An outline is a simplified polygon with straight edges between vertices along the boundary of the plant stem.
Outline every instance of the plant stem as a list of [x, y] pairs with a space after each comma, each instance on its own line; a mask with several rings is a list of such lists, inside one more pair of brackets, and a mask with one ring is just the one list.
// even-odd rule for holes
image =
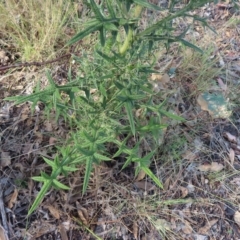
[[[121, 55], [125, 54], [128, 49], [130, 45], [133, 40], [133, 28], [130, 24], [129, 26], [127, 36], [125, 39], [125, 40], [122, 46], [120, 47], [119, 52]], [[138, 18], [141, 14], [142, 10], [142, 6], [138, 5], [136, 7], [135, 5], [134, 11], [134, 15], [133, 13], [134, 18]]]

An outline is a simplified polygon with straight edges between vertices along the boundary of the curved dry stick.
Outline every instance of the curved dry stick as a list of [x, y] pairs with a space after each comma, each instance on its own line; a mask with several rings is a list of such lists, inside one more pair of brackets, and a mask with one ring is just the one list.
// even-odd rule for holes
[[2, 222], [3, 227], [5, 231], [5, 233], [9, 238], [9, 234], [7, 221], [5, 209], [3, 199], [3, 188], [0, 184], [0, 210]]
[[4, 66], [0, 67], [0, 72], [3, 71], [13, 68], [25, 67], [30, 66], [40, 66], [53, 63], [59, 61], [60, 61], [64, 58], [65, 58], [69, 57], [68, 58], [73, 54], [69, 53], [64, 55], [63, 55], [52, 60], [41, 62], [31, 62], [27, 63], [29, 62], [24, 63], [14, 64], [6, 66]]

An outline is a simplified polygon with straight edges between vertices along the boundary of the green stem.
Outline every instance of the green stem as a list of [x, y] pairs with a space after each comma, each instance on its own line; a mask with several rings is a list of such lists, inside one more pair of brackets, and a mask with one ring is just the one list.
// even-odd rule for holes
[[[119, 48], [119, 52], [121, 55], [125, 54], [133, 40], [133, 30], [132, 26], [129, 25], [129, 27], [128, 31], [127, 36], [124, 41], [123, 45]], [[140, 17], [142, 10], [142, 6], [138, 5], [137, 5], [134, 9], [133, 17], [136, 18]]]
[[127, 37], [126, 37], [124, 42], [122, 46], [120, 47], [119, 52], [122, 56], [128, 49], [133, 39], [133, 31], [131, 26], [129, 26]]

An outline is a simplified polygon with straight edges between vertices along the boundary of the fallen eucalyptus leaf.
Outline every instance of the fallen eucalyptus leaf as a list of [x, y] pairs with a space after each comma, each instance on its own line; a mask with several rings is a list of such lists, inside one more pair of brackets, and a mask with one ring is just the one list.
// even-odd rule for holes
[[200, 171], [207, 172], [205, 171], [217, 172], [221, 171], [224, 167], [222, 164], [215, 162], [210, 163], [212, 164], [204, 164], [199, 166], [198, 168]]

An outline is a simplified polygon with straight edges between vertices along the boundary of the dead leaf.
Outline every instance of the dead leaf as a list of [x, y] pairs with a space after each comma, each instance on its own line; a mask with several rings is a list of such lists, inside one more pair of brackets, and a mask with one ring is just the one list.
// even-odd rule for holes
[[203, 98], [201, 94], [200, 94], [197, 99], [197, 102], [200, 106], [203, 111], [209, 111], [208, 106], [208, 102]]
[[136, 177], [136, 181], [139, 181], [143, 179], [146, 175], [146, 173], [141, 169], [138, 174], [137, 179]]
[[140, 118], [141, 117], [143, 112], [143, 108], [140, 108], [136, 110], [135, 116], [138, 118]]
[[240, 178], [235, 178], [229, 183], [234, 184], [235, 184], [239, 186], [240, 188]]
[[49, 205], [45, 207], [50, 211], [50, 212], [53, 217], [57, 219], [60, 219], [60, 215], [58, 209], [57, 209], [51, 205]]
[[210, 163], [212, 164], [204, 164], [199, 166], [198, 168], [199, 170], [204, 172], [208, 171], [217, 172], [221, 171], [224, 167], [222, 164], [215, 162]]
[[227, 85], [224, 83], [223, 82], [221, 78], [217, 78], [218, 83], [222, 90], [225, 91], [227, 90]]
[[30, 154], [33, 150], [33, 145], [35, 144], [28, 142], [26, 142], [24, 146], [22, 151], [24, 155], [25, 154], [28, 155], [28, 158]]
[[8, 152], [4, 152], [2, 151], [1, 153], [0, 166], [3, 167], [9, 166], [11, 164], [11, 160], [10, 153]]
[[167, 84], [170, 82], [170, 78], [168, 74], [167, 73], [163, 75], [162, 75], [158, 73], [153, 73], [150, 80], [153, 86], [153, 88], [155, 92], [159, 92], [161, 89], [165, 89], [167, 88]]
[[134, 184], [136, 187], [146, 191], [150, 191], [154, 189], [155, 187], [153, 184], [147, 181], [138, 181], [134, 182]]
[[45, 121], [45, 125], [44, 123], [46, 131], [48, 132], [52, 132], [53, 130], [53, 129], [52, 125], [50, 121]]
[[227, 140], [233, 143], [237, 143], [237, 139], [236, 136], [235, 136], [228, 132], [224, 132], [223, 135], [226, 139], [227, 137]]
[[197, 155], [197, 154], [192, 152], [189, 150], [188, 150], [182, 154], [182, 157], [187, 160], [192, 161], [196, 159]]
[[138, 227], [137, 222], [134, 222], [133, 225], [133, 234], [135, 239], [138, 239]]
[[170, 182], [172, 179], [171, 175], [170, 177], [168, 177], [165, 181], [163, 185], [165, 190], [168, 190], [170, 185]]
[[60, 233], [61, 237], [62, 240], [68, 240], [68, 238], [66, 230], [63, 224], [61, 224], [59, 228]]
[[56, 224], [51, 224], [45, 221], [40, 221], [39, 220], [32, 222], [32, 223], [31, 227], [27, 230], [27, 234], [33, 235], [31, 239], [36, 239], [47, 233], [52, 232], [56, 230]]
[[233, 149], [231, 147], [229, 150], [229, 157], [231, 165], [233, 165], [235, 157], [235, 153]]
[[0, 225], [0, 240], [8, 240], [8, 237], [4, 228]]
[[158, 231], [167, 232], [165, 231], [170, 231], [171, 229], [170, 223], [168, 222], [164, 219], [157, 219], [157, 220], [153, 222], [153, 223], [155, 227]]
[[80, 219], [85, 226], [88, 226], [88, 214], [87, 209], [81, 207], [79, 203], [80, 202], [76, 202], [77, 209], [78, 215]]
[[181, 197], [184, 198], [188, 195], [188, 189], [184, 187], [180, 186], [179, 188], [180, 188], [182, 194]]
[[49, 140], [49, 145], [54, 145], [57, 141], [57, 139], [53, 137], [50, 137]]
[[15, 203], [17, 199], [18, 193], [18, 191], [15, 187], [13, 194], [12, 194], [10, 199], [8, 203], [8, 206], [11, 210], [12, 208]]
[[240, 227], [240, 212], [238, 211], [237, 210], [234, 214], [234, 220], [239, 227]]
[[189, 222], [185, 220], [184, 222], [184, 226], [182, 228], [183, 233], [187, 234], [191, 234], [193, 230]]
[[207, 221], [205, 225], [203, 227], [199, 228], [198, 233], [203, 234], [207, 234], [213, 225], [217, 223], [218, 221], [218, 219], [212, 219], [214, 220]]

